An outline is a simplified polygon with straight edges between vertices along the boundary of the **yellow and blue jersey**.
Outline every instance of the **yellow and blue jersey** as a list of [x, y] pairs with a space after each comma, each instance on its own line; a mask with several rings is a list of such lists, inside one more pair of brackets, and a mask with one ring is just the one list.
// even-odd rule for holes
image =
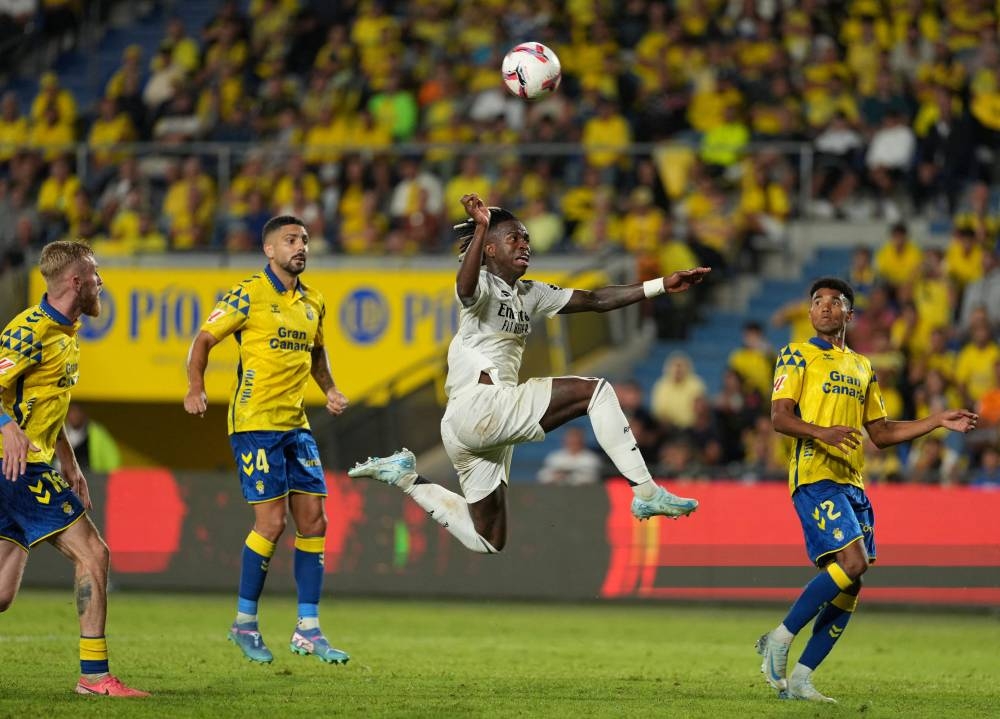
[[293, 290], [287, 290], [268, 265], [263, 271], [237, 284], [218, 303], [200, 329], [220, 340], [232, 334], [239, 347], [239, 360], [229, 406], [228, 434], [250, 431], [286, 430], [309, 427], [304, 408], [305, 385], [311, 374], [312, 349], [324, 345], [322, 325], [325, 314], [325, 304], [321, 294], [299, 281]]
[[[805, 421], [823, 427], [838, 425], [853, 427], [861, 431], [864, 424], [887, 416], [876, 376], [868, 358], [846, 347], [842, 349], [815, 336], [807, 342], [788, 344], [778, 354], [774, 376], [772, 400], [791, 399], [796, 403], [795, 413]], [[852, 450], [843, 451], [812, 439], [797, 439], [790, 459], [789, 488], [792, 493], [800, 486], [827, 480], [863, 488], [864, 451], [861, 445]]]
[[[44, 296], [40, 304], [30, 307], [15, 317], [0, 334], [0, 401], [4, 412], [12, 417], [39, 450], [28, 452], [28, 463], [49, 463], [53, 457], [57, 435], [63, 426], [70, 400], [70, 391], [78, 382], [80, 353], [77, 332], [81, 323], [71, 321], [48, 303]], [[0, 438], [0, 457], [3, 449]]]

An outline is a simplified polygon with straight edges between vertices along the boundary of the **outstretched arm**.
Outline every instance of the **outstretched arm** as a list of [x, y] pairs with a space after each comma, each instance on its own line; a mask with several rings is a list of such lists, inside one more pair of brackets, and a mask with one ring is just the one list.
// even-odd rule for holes
[[879, 449], [915, 439], [941, 427], [954, 431], [966, 433], [976, 428], [978, 415], [967, 410], [945, 410], [921, 419], [909, 421], [891, 421], [884, 418], [870, 422], [864, 426], [873, 442]]
[[203, 416], [207, 409], [207, 398], [204, 386], [204, 375], [210, 350], [219, 342], [212, 334], [201, 330], [193, 341], [189, 350], [187, 363], [188, 391], [184, 399], [184, 407], [188, 413]]
[[473, 193], [462, 196], [461, 201], [470, 217], [475, 221], [475, 229], [472, 239], [465, 251], [456, 278], [456, 292], [463, 305], [467, 307], [472, 304], [479, 279], [484, 241], [489, 226], [490, 216], [490, 211], [477, 194]]
[[336, 387], [331, 371], [327, 353], [324, 346], [314, 346], [311, 352], [311, 374], [317, 384], [326, 396], [326, 409], [330, 414], [339, 415], [346, 409], [349, 401]]
[[703, 281], [711, 269], [707, 267], [699, 267], [676, 272], [668, 276], [629, 285], [614, 285], [591, 291], [585, 290], [574, 290], [567, 304], [560, 310], [561, 314], [589, 311], [598, 312], [605, 312], [633, 304], [642, 300], [666, 293], [677, 293], [682, 292]]

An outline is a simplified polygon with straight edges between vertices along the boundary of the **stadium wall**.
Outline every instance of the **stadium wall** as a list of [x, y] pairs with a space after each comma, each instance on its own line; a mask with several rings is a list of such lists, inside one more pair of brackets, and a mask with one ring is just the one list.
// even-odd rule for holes
[[[328, 473], [327, 511], [330, 521], [325, 554], [326, 592], [333, 595], [581, 600], [691, 600], [790, 601], [812, 574], [801, 541], [801, 531], [784, 485], [721, 481], [669, 484], [674, 490], [701, 499], [701, 509], [689, 520], [636, 522], [629, 513], [631, 491], [623, 481], [582, 488], [518, 485], [510, 494], [510, 539], [506, 550], [496, 557], [471, 554], [404, 495], [377, 484]], [[112, 583], [120, 589], [234, 590], [237, 584], [241, 549], [252, 519], [233, 474], [178, 473], [163, 469], [130, 469], [91, 479], [96, 509], [93, 514], [112, 551]], [[865, 577], [864, 601], [959, 606], [995, 606], [1000, 604], [1000, 545], [995, 520], [1000, 514], [1000, 494], [969, 489], [914, 486], [874, 486], [870, 491], [877, 515], [878, 563]], [[69, 565], [52, 548], [34, 550], [24, 581], [29, 586], [69, 586], [73, 580]], [[293, 591], [291, 548], [294, 532], [287, 532], [270, 566], [269, 590]]]

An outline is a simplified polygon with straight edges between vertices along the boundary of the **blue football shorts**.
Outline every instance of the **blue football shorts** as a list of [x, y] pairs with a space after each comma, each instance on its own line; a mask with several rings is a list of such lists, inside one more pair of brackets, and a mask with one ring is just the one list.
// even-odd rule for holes
[[293, 493], [311, 494], [326, 497], [326, 486], [317, 445], [310, 431], [303, 428], [285, 431], [254, 431], [234, 433], [230, 438], [244, 497], [251, 504], [271, 501]]
[[80, 500], [63, 477], [48, 463], [28, 463], [25, 473], [13, 483], [0, 476], [0, 539], [14, 542], [26, 550], [32, 546], [61, 532], [84, 516], [85, 510]]
[[858, 539], [863, 539], [869, 560], [874, 562], [876, 555], [874, 532], [874, 513], [870, 502], [864, 491], [857, 486], [824, 480], [819, 482], [800, 485], [791, 497], [802, 526], [808, 555], [813, 563], [820, 567], [824, 558], [839, 551]]

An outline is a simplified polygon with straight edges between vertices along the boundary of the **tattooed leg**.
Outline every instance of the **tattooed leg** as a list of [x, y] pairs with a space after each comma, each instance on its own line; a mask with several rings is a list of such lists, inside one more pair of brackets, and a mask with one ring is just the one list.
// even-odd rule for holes
[[53, 538], [52, 543], [59, 551], [74, 563], [75, 571], [75, 598], [82, 637], [104, 637], [107, 608], [107, 584], [109, 561], [109, 550], [88, 516], [84, 518]]

